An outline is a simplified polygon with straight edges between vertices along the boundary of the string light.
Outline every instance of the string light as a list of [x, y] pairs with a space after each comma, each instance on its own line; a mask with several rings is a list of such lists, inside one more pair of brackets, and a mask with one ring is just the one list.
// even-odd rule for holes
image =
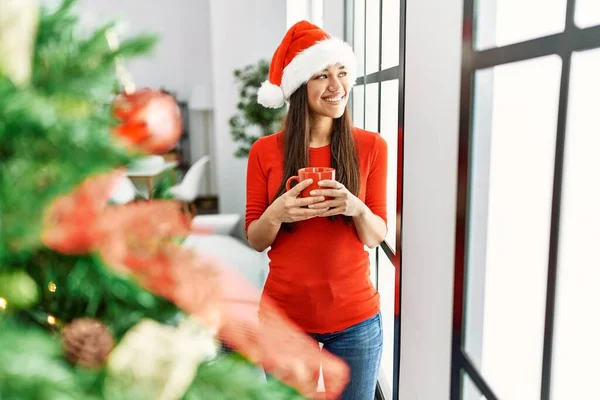
[[56, 318], [54, 316], [50, 315], [48, 315], [47, 320], [48, 324], [51, 325], [55, 325], [56, 323]]
[[48, 290], [53, 293], [56, 292], [57, 287], [55, 283], [54, 282], [50, 282], [48, 285]]
[[[130, 94], [135, 91], [135, 85], [131, 74], [125, 66], [125, 62], [122, 56], [118, 55], [115, 60], [115, 64], [118, 77], [124, 87], [125, 93]], [[120, 43], [117, 34], [111, 29], [107, 29], [105, 32], [105, 36], [111, 51], [115, 52], [119, 49]]]
[[5, 310], [7, 308], [7, 304], [8, 304], [6, 299], [2, 297], [0, 297], [0, 310]]

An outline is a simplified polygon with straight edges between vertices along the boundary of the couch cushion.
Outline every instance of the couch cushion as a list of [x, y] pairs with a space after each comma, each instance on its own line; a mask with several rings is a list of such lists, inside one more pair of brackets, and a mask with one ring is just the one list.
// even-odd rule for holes
[[268, 271], [268, 259], [266, 252], [260, 253], [252, 249], [238, 239], [227, 235], [211, 234], [209, 235], [192, 235], [187, 237], [183, 245], [204, 254], [218, 258], [226, 265], [242, 275], [252, 286], [262, 291]]

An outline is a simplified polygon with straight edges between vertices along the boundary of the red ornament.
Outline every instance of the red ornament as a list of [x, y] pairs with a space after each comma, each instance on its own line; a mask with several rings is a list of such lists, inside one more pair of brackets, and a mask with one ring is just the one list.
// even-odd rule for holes
[[123, 175], [123, 171], [117, 170], [110, 173], [95, 176], [88, 178], [79, 186], [69, 193], [54, 200], [45, 211], [43, 224], [42, 243], [47, 247], [61, 253], [73, 255], [85, 254], [91, 251], [104, 238], [104, 233], [98, 223], [102, 220], [101, 215], [105, 208], [111, 192], [119, 178]]
[[182, 133], [182, 123], [180, 110], [174, 98], [170, 95], [161, 91], [149, 89], [142, 89], [130, 94], [122, 93], [113, 101], [113, 110], [116, 117], [123, 122], [116, 129], [116, 134], [128, 145], [139, 149], [148, 154], [162, 154], [172, 149], [178, 141]]
[[182, 212], [176, 201], [154, 201], [108, 207], [102, 215], [103, 230], [109, 232], [99, 248], [99, 252], [108, 265], [135, 278], [144, 288], [171, 301], [186, 313], [195, 316], [204, 326], [216, 331], [222, 341], [265, 369], [270, 374], [295, 388], [308, 398], [314, 398], [320, 369], [327, 378], [328, 398], [339, 398], [349, 378], [349, 369], [343, 360], [319, 348], [318, 343], [305, 334], [265, 295], [244, 280], [242, 275], [213, 258], [178, 244], [176, 239], [187, 236], [192, 229], [190, 218]]
[[107, 208], [102, 217], [102, 231], [107, 232], [105, 239], [99, 247], [100, 253], [108, 264], [115, 268], [132, 274], [141, 280], [143, 285], [157, 294], [167, 297], [173, 295], [175, 282], [171, 272], [180, 247], [174, 240], [189, 235], [191, 227], [191, 220], [181, 211], [178, 203], [173, 201], [153, 201], [151, 202], [142, 202]]

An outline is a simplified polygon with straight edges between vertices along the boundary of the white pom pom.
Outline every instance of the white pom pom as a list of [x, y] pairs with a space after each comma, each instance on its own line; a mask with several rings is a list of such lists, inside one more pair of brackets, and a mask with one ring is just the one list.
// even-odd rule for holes
[[273, 84], [267, 80], [261, 86], [257, 94], [258, 98], [258, 102], [265, 107], [270, 108], [279, 108], [283, 106], [285, 102], [284, 94], [282, 89], [278, 86]]

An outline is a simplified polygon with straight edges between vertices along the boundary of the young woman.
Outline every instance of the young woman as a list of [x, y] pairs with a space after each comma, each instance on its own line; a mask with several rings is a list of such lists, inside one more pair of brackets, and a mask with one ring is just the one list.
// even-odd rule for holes
[[[260, 139], [251, 147], [247, 173], [246, 231], [250, 245], [259, 252], [269, 248], [270, 268], [264, 292], [302, 329], [322, 344], [325, 349], [346, 361], [351, 371], [350, 381], [341, 399], [372, 400], [374, 396], [382, 351], [382, 331], [379, 308], [379, 295], [370, 281], [369, 258], [364, 246], [374, 248], [383, 241], [386, 233], [386, 188], [387, 150], [385, 141], [377, 134], [353, 127], [346, 105], [355, 76], [356, 62], [352, 49], [343, 41], [331, 37], [317, 26], [303, 20], [290, 28], [274, 55], [270, 67], [269, 78], [259, 90], [258, 101], [264, 106], [276, 108], [290, 102], [283, 131]], [[303, 167], [334, 167], [337, 179], [320, 181], [309, 197], [300, 198], [300, 192], [312, 184], [311, 180], [302, 181], [286, 192], [286, 180]]]

